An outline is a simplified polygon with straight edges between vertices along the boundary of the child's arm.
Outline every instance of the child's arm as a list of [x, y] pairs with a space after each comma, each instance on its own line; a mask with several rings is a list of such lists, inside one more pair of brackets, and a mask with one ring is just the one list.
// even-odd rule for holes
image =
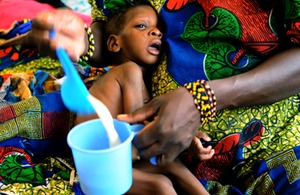
[[130, 113], [141, 107], [148, 101], [150, 97], [144, 82], [143, 78], [143, 74], [141, 68], [136, 63], [132, 62], [128, 62], [124, 64], [123, 65], [123, 73], [124, 77], [121, 84], [123, 101], [123, 110], [122, 114], [125, 113]]
[[[173, 181], [177, 183], [173, 184], [181, 189], [178, 190], [181, 190], [188, 194], [209, 194], [201, 183], [179, 159], [178, 159], [173, 163], [167, 167], [167, 173], [171, 175]], [[213, 150], [211, 146], [204, 147], [201, 142], [201, 140], [203, 140], [207, 142], [211, 141], [207, 134], [201, 131], [198, 131], [196, 135], [193, 139], [188, 151], [191, 155], [203, 161], [206, 160], [210, 159], [214, 154], [214, 148]]]
[[[143, 106], [144, 102], [143, 98], [147, 95], [144, 85], [142, 74], [140, 69], [137, 64], [132, 62], [128, 62], [114, 67], [105, 74], [100, 76], [98, 80], [94, 82], [89, 91], [93, 96], [103, 102], [109, 110], [114, 118], [119, 114], [129, 113], [142, 106]], [[96, 115], [92, 115], [88, 116], [77, 116], [75, 124], [81, 123], [81, 122], [93, 119], [99, 117]]]

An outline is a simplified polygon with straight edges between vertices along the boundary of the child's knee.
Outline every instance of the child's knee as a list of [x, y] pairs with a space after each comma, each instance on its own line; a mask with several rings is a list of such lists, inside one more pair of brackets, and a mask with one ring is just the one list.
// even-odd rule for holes
[[155, 194], [166, 195], [175, 195], [176, 193], [175, 189], [173, 187], [171, 180], [167, 177], [165, 175], [152, 173], [139, 171], [134, 169], [133, 180], [133, 184], [131, 188], [127, 193], [128, 194], [136, 194], [151, 195]]
[[154, 175], [157, 177], [153, 179], [152, 184], [153, 190], [153, 194], [164, 194], [168, 195], [172, 194], [176, 194], [175, 190], [172, 183], [170, 179], [164, 175]]

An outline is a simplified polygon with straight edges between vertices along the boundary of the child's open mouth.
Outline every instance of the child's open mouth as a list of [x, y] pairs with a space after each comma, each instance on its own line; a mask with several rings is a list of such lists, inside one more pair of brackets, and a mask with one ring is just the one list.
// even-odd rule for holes
[[156, 39], [156, 40], [153, 41], [148, 47], [148, 49], [147, 47], [149, 53], [153, 55], [158, 55], [160, 54], [161, 46], [161, 40]]

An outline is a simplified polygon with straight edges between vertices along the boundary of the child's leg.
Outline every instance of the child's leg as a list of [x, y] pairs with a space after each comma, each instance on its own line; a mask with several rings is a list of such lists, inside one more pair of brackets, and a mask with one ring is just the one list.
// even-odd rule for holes
[[187, 194], [208, 195], [209, 194], [204, 187], [200, 182], [188, 169], [178, 158], [177, 160], [167, 167], [167, 172], [169, 176], [169, 177], [172, 181], [174, 186], [177, 186], [179, 189], [179, 191], [183, 191], [186, 195]]
[[159, 174], [144, 172], [139, 170], [135, 168], [133, 168], [133, 183], [131, 187], [127, 193], [125, 194], [133, 194], [138, 195], [136, 194], [147, 195], [173, 195], [177, 194], [171, 182], [166, 176]]

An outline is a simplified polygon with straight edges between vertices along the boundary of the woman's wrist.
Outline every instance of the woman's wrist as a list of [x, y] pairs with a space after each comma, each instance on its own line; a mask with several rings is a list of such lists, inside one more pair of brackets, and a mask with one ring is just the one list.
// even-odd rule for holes
[[94, 37], [90, 27], [89, 28], [86, 24], [85, 26], [85, 29], [87, 37], [86, 42], [87, 47], [85, 48], [87, 48], [85, 53], [81, 56], [80, 57], [80, 61], [87, 61], [93, 56], [95, 49]]
[[216, 111], [216, 97], [213, 90], [210, 87], [206, 82], [205, 80], [198, 80], [198, 81], [185, 84], [184, 86], [192, 95], [194, 99], [194, 103], [197, 109], [199, 110], [200, 114], [200, 119], [201, 123], [208, 122], [212, 120], [215, 115]]

